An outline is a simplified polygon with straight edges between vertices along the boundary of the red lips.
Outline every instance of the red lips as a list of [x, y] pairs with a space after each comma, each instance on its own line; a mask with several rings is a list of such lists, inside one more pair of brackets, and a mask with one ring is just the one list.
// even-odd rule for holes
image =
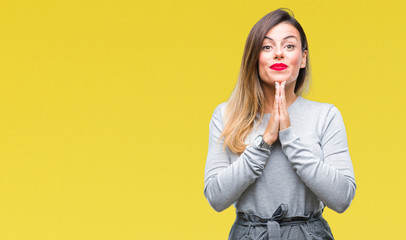
[[271, 66], [270, 68], [274, 70], [279, 71], [286, 69], [288, 66], [286, 64], [280, 63], [276, 63], [272, 65]]

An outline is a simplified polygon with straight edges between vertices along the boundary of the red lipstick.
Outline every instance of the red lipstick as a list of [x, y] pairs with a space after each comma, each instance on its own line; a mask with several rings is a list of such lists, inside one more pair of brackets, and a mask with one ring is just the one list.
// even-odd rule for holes
[[270, 68], [274, 70], [279, 71], [286, 69], [288, 66], [286, 64], [280, 63], [276, 63], [272, 65], [271, 66]]

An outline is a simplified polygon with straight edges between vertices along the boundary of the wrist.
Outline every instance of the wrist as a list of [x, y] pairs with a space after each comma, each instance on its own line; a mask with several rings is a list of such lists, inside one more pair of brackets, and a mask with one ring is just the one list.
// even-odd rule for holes
[[270, 144], [264, 140], [263, 136], [262, 135], [258, 135], [255, 139], [254, 142], [257, 148], [264, 150], [270, 150], [268, 151], [272, 150], [272, 144]]
[[271, 145], [276, 141], [275, 137], [272, 136], [267, 134], [264, 134], [262, 137], [265, 142], [270, 145]]

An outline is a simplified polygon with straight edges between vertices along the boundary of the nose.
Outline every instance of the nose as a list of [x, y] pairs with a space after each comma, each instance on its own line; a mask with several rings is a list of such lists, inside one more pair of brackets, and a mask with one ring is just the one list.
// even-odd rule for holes
[[279, 47], [277, 47], [274, 52], [274, 59], [283, 59], [284, 57], [284, 55], [282, 49]]

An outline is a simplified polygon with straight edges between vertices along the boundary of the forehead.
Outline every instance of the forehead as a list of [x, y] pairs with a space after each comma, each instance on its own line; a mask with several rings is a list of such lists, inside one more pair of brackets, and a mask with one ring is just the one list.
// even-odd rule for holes
[[288, 36], [292, 35], [296, 37], [298, 41], [299, 39], [300, 41], [300, 34], [298, 30], [292, 25], [288, 23], [280, 23], [272, 28], [267, 32], [266, 36], [275, 40], [276, 41], [281, 40]]

